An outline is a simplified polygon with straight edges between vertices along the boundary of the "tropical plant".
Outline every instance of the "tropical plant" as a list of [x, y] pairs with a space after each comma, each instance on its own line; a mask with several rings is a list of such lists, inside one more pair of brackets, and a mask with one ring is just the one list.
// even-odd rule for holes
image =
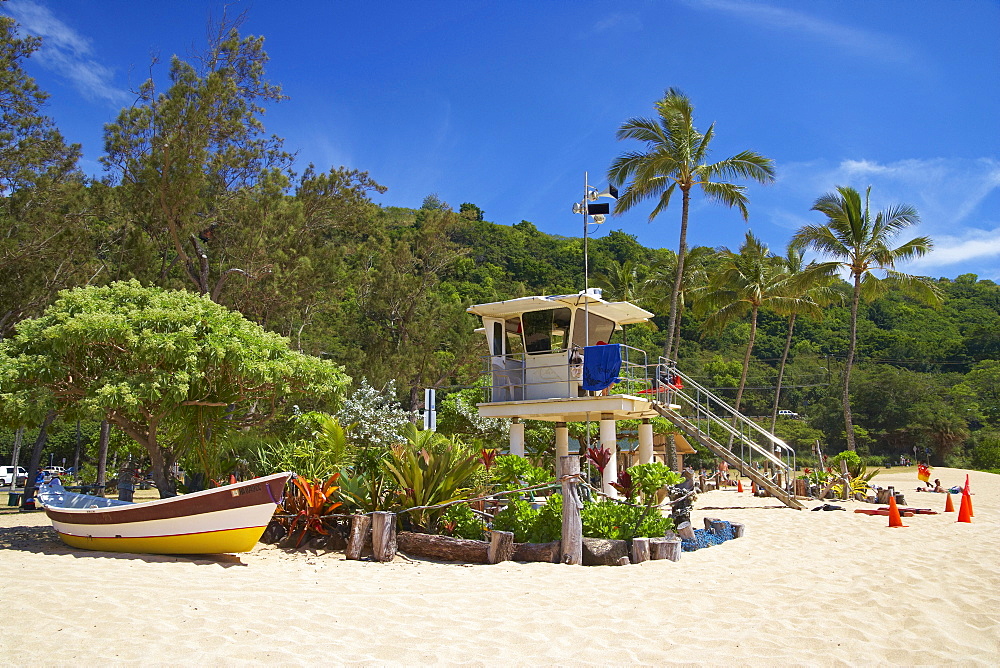
[[665, 464], [661, 462], [652, 462], [643, 464], [637, 464], [626, 470], [640, 500], [649, 507], [658, 503], [658, 492], [667, 487], [679, 484], [684, 480], [683, 476], [672, 470]]
[[454, 444], [430, 450], [412, 441], [393, 447], [384, 465], [402, 491], [397, 493], [398, 503], [402, 510], [421, 508], [407, 514], [414, 528], [427, 532], [434, 532], [438, 526], [438, 521], [444, 511], [440, 508], [423, 508], [466, 498], [470, 478], [481, 465], [477, 457], [469, 455]]
[[[707, 274], [705, 268], [706, 259], [715, 256], [715, 249], [704, 246], [697, 246], [687, 251], [682, 270], [680, 291], [677, 298], [677, 314], [672, 335], [678, 343], [679, 349], [681, 326], [687, 306], [690, 302], [690, 292], [707, 284]], [[654, 260], [647, 275], [645, 303], [653, 310], [660, 312], [669, 312], [670, 304], [677, 273], [677, 254], [665, 249], [660, 256]]]
[[290, 492], [283, 502], [284, 509], [291, 515], [288, 531], [288, 535], [293, 538], [298, 531], [295, 547], [299, 547], [307, 536], [324, 536], [329, 534], [329, 530], [334, 524], [327, 516], [342, 505], [336, 499], [337, 483], [340, 473], [335, 473], [322, 482], [298, 476], [293, 478]]
[[695, 129], [693, 107], [689, 99], [678, 89], [670, 87], [656, 104], [658, 118], [630, 118], [615, 133], [619, 140], [634, 139], [646, 144], [646, 151], [628, 151], [615, 159], [609, 170], [608, 180], [617, 187], [627, 184], [615, 206], [615, 214], [624, 213], [646, 199], [654, 199], [658, 202], [649, 216], [650, 221], [666, 209], [675, 190], [680, 189], [682, 196], [682, 209], [675, 281], [672, 293], [664, 355], [671, 359], [674, 355], [674, 329], [683, 278], [691, 190], [696, 184], [710, 200], [739, 209], [744, 219], [748, 219], [746, 188], [720, 179], [743, 178], [769, 184], [775, 178], [772, 160], [751, 151], [744, 151], [715, 163], [708, 163], [709, 149], [715, 132], [713, 123], [704, 134]]
[[[937, 304], [941, 300], [939, 289], [928, 280], [897, 271], [895, 265], [922, 256], [930, 251], [933, 245], [930, 237], [918, 236], [894, 248], [890, 245], [901, 231], [920, 222], [917, 211], [910, 205], [897, 205], [873, 214], [870, 209], [870, 186], [866, 191], [864, 202], [856, 189], [840, 185], [835, 193], [828, 193], [817, 199], [812, 208], [828, 217], [825, 225], [806, 225], [793, 236], [793, 243], [815, 250], [834, 259], [838, 265], [848, 271], [853, 284], [851, 307], [849, 344], [843, 377], [842, 396], [846, 439], [849, 450], [856, 450], [850, 398], [850, 381], [857, 341], [858, 306], [862, 299], [869, 300], [893, 288], [903, 291], [929, 304]], [[879, 280], [874, 271], [884, 272], [885, 277]]]

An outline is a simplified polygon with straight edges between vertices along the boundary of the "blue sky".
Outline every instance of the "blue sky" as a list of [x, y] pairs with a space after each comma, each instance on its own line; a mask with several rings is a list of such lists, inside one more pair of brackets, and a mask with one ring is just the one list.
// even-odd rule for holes
[[[906, 202], [918, 208], [923, 222], [908, 235], [925, 234], [935, 239], [936, 251], [907, 268], [918, 274], [950, 277], [969, 272], [1000, 281], [1000, 3], [996, 0], [867, 0], [738, 2], [734, 0], [671, 0], [636, 2], [317, 1], [267, 2], [230, 2], [248, 13], [243, 33], [264, 35], [271, 60], [267, 73], [291, 98], [267, 110], [267, 130], [285, 138], [301, 169], [311, 161], [322, 169], [340, 165], [365, 170], [389, 189], [380, 204], [416, 207], [432, 192], [457, 209], [462, 202], [477, 203], [493, 223], [512, 224], [527, 219], [548, 233], [579, 237], [583, 223], [570, 207], [581, 198], [585, 170], [601, 186], [613, 157], [639, 145], [615, 140], [615, 130], [630, 116], [654, 116], [653, 103], [667, 87], [678, 87], [692, 98], [699, 128], [716, 121], [715, 158], [751, 148], [775, 160], [778, 180], [771, 186], [750, 185], [750, 229], [780, 252], [799, 225], [824, 221], [810, 207], [816, 198], [840, 185], [872, 186], [875, 208]], [[69, 140], [84, 144], [84, 170], [99, 176], [103, 126], [135, 98], [129, 91], [149, 75], [151, 57], [191, 56], [203, 46], [209, 18], [221, 16], [223, 2], [186, 0], [163, 2], [10, 0], [0, 8], [46, 42], [26, 67], [51, 96], [47, 110]], [[689, 243], [738, 248], [748, 226], [737, 213], [694, 197]], [[650, 224], [651, 203], [609, 220], [594, 235], [621, 228], [649, 246], [676, 248], [680, 214], [680, 199]], [[166, 67], [161, 64], [152, 73], [162, 81]]]

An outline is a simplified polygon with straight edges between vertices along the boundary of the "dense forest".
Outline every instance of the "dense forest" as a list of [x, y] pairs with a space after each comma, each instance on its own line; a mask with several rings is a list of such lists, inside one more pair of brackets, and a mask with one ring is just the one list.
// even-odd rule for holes
[[[24, 71], [24, 62], [38, 46], [38, 39], [20, 35], [12, 20], [0, 16], [0, 53], [5, 73], [0, 88], [0, 230], [0, 340], [13, 336], [20, 322], [40, 315], [64, 289], [126, 280], [199, 294], [290, 340], [292, 349], [340, 364], [357, 385], [391, 389], [403, 409], [420, 411], [424, 388], [437, 388], [443, 397], [474, 384], [486, 349], [468, 305], [527, 295], [575, 293], [584, 287], [583, 240], [545, 234], [534, 223], [496, 224], [473, 202], [451, 206], [432, 194], [412, 209], [378, 206], [371, 197], [386, 188], [364, 171], [296, 165], [291, 151], [263, 128], [264, 109], [283, 100], [279, 86], [267, 81], [262, 38], [241, 36], [234, 26], [220, 26], [202, 57], [189, 62], [176, 57], [136, 92], [136, 100], [105, 127], [104, 176], [90, 179], [76, 167], [81, 147], [67, 144], [44, 111], [45, 95]], [[873, 462], [907, 456], [944, 464], [1000, 469], [1000, 285], [971, 274], [930, 281], [939, 296], [935, 304], [895, 289], [860, 301], [850, 393], [855, 446]], [[780, 405], [802, 418], [777, 420], [776, 431], [807, 455], [817, 439], [828, 454], [847, 448], [841, 384], [848, 352], [851, 312], [849, 283], [827, 273], [826, 298], [794, 314], [781, 299], [723, 319], [716, 316], [727, 289], [714, 280], [752, 252], [772, 266], [787, 266], [793, 250], [764, 248], [750, 235], [740, 249], [687, 248], [677, 312], [677, 358], [686, 371], [770, 424], [781, 369]], [[672, 250], [647, 248], [619, 229], [589, 241], [590, 284], [604, 288], [605, 298], [635, 301], [657, 314], [651, 323], [630, 326], [620, 334], [655, 360], [665, 350], [678, 257]], [[51, 425], [46, 458], [73, 460], [82, 443], [82, 465], [92, 459], [100, 421], [58, 419]], [[0, 458], [9, 461], [16, 428], [27, 427], [26, 444], [39, 425], [8, 420], [0, 435]], [[113, 435], [114, 448], [128, 449], [127, 437]], [[281, 434], [280, 418], [269, 429]]]

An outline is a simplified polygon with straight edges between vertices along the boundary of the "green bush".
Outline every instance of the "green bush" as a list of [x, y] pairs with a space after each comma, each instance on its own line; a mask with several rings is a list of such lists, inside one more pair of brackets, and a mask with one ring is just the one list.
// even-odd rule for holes
[[445, 534], [473, 540], [483, 540], [486, 527], [482, 519], [476, 515], [468, 504], [463, 503], [451, 506], [447, 508], [441, 518], [440, 524]]
[[982, 470], [996, 469], [1000, 469], [1000, 433], [996, 432], [988, 432], [977, 438], [977, 442], [972, 451], [971, 456], [971, 463], [974, 468]]
[[527, 459], [514, 455], [502, 455], [497, 457], [490, 471], [490, 475], [497, 491], [506, 491], [543, 484], [554, 480], [554, 476], [549, 470], [532, 465]]
[[513, 533], [515, 542], [545, 543], [561, 539], [562, 498], [558, 493], [548, 497], [546, 504], [535, 510], [528, 501], [518, 498], [510, 499], [507, 505], [496, 514], [493, 521], [493, 529], [499, 531], [509, 531]]
[[635, 537], [663, 537], [668, 530], [673, 529], [673, 521], [664, 515], [656, 508], [630, 506], [608, 501], [585, 504], [581, 512], [584, 537], [599, 538], [618, 540], [630, 540]]

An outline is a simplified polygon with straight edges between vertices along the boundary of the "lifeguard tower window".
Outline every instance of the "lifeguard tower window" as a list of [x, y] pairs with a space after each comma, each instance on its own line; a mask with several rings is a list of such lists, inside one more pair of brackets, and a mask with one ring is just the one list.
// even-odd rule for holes
[[556, 352], [564, 349], [565, 343], [571, 320], [571, 310], [567, 308], [558, 308], [522, 313], [522, 319], [526, 352], [533, 354]]
[[[615, 322], [593, 313], [588, 313], [583, 309], [578, 309], [576, 315], [576, 323], [573, 334], [573, 344], [583, 347], [587, 345], [594, 345], [601, 341], [609, 343], [614, 332]], [[584, 335], [589, 322], [589, 336]]]

